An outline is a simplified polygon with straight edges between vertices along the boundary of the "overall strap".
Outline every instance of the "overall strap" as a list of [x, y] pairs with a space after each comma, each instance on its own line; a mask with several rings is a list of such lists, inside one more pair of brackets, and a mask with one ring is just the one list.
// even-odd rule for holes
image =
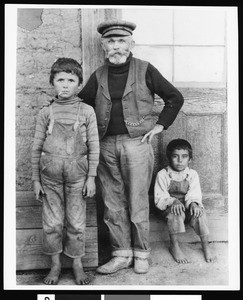
[[172, 177], [170, 173], [169, 172], [169, 168], [167, 167], [165, 168], [167, 172], [170, 179], [172, 180]]
[[79, 101], [78, 106], [78, 112], [76, 118], [76, 120], [73, 127], [73, 130], [76, 131], [79, 125], [79, 120], [80, 108], [81, 106]]
[[48, 131], [47, 131], [49, 135], [53, 133], [52, 132], [54, 124], [54, 116], [52, 108], [52, 105], [49, 106], [50, 114], [50, 120], [48, 128]]

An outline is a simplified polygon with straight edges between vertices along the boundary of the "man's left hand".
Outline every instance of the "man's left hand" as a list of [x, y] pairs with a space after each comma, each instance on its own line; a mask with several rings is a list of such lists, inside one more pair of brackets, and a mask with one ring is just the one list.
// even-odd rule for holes
[[147, 139], [147, 143], [151, 143], [152, 140], [154, 135], [159, 133], [163, 131], [164, 127], [163, 125], [157, 124], [156, 123], [155, 127], [146, 134], [144, 136], [142, 140], [141, 141], [142, 143], [145, 142], [146, 138]]

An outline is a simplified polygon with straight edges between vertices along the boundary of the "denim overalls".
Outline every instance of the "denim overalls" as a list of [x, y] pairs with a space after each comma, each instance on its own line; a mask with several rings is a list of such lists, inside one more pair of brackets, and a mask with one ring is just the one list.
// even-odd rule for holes
[[[86, 202], [83, 198], [82, 191], [88, 170], [88, 164], [86, 156], [87, 149], [86, 145], [83, 141], [79, 124], [79, 118], [80, 106], [79, 104], [76, 120], [74, 124], [63, 124], [55, 120], [51, 104], [50, 109], [50, 123], [48, 128], [46, 140], [43, 145], [43, 150], [40, 162], [40, 170], [41, 182], [46, 195], [43, 199], [43, 210], [42, 214], [43, 226], [43, 250], [46, 255], [53, 255], [63, 252], [68, 256], [72, 258], [80, 257], [84, 255], [85, 241], [86, 212]], [[65, 240], [63, 244], [63, 230], [64, 224], [66, 228]]]
[[[190, 215], [189, 209], [187, 209], [180, 215], [174, 215], [171, 211], [171, 205], [166, 210], [162, 212], [162, 216], [167, 220], [168, 230], [169, 230], [169, 234], [173, 234], [185, 232], [185, 223], [188, 223], [195, 231], [197, 235], [201, 236], [208, 235], [209, 233], [206, 216], [204, 211], [202, 217], [195, 218]], [[168, 191], [171, 197], [175, 197], [185, 205], [185, 195], [187, 194], [189, 187], [188, 175], [184, 180], [180, 181], [171, 180], [170, 185]]]

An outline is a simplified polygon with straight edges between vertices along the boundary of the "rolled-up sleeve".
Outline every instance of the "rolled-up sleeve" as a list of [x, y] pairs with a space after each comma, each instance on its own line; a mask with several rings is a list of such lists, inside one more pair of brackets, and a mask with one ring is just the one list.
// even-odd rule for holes
[[190, 170], [189, 185], [189, 189], [186, 195], [185, 196], [185, 207], [188, 209], [191, 203], [193, 202], [197, 203], [200, 207], [203, 207], [202, 200], [202, 195], [199, 177], [197, 172], [194, 170]]
[[155, 182], [154, 191], [154, 199], [155, 205], [158, 209], [163, 210], [164, 210], [173, 203], [176, 198], [170, 196], [169, 192], [168, 194], [168, 189], [170, 184], [170, 180], [165, 170], [163, 169], [157, 174]]

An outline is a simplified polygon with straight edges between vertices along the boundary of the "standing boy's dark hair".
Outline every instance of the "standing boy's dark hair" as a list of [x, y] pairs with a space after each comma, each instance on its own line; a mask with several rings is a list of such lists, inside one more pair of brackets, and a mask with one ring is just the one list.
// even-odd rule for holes
[[53, 82], [55, 75], [56, 74], [62, 72], [71, 73], [77, 75], [79, 79], [79, 84], [81, 84], [83, 82], [82, 69], [81, 65], [75, 60], [71, 58], [67, 58], [63, 57], [65, 58], [58, 58], [52, 66], [51, 68], [49, 81], [53, 86]]
[[169, 161], [170, 161], [172, 153], [175, 149], [180, 150], [180, 149], [187, 150], [188, 150], [189, 156], [191, 160], [192, 158], [192, 149], [191, 144], [187, 141], [183, 139], [174, 139], [167, 145], [166, 154], [167, 157]]

